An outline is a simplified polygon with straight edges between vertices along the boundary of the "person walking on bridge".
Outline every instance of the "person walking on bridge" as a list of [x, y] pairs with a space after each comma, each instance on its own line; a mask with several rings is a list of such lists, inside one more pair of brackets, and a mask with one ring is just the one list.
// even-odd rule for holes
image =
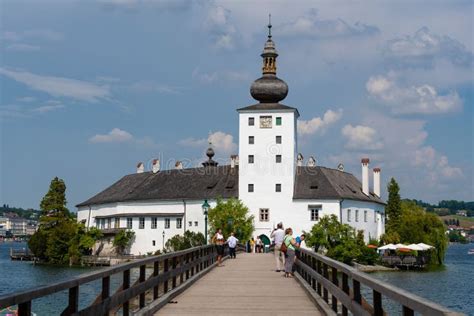
[[286, 234], [283, 241], [287, 249], [285, 259], [285, 277], [290, 277], [293, 275], [292, 270], [295, 259], [295, 251], [298, 246], [297, 242], [293, 236], [293, 232], [291, 228], [287, 228], [285, 232]]
[[229, 255], [231, 259], [236, 259], [236, 247], [239, 240], [234, 236], [234, 232], [232, 232], [230, 237], [227, 239], [227, 243], [229, 248]]
[[274, 242], [275, 247], [274, 248], [274, 256], [276, 263], [276, 272], [280, 272], [283, 270], [284, 264], [284, 259], [285, 255], [281, 250], [281, 246], [283, 242], [285, 234], [282, 223], [278, 223], [276, 228], [272, 231], [271, 236]]
[[222, 266], [222, 257], [224, 253], [224, 248], [225, 240], [221, 229], [219, 228], [214, 236], [213, 235], [212, 242], [216, 245], [217, 255], [217, 265], [218, 267]]

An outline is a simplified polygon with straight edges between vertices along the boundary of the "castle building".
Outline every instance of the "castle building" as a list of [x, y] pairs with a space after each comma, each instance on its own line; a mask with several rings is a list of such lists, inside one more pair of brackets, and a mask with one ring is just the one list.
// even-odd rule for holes
[[296, 235], [308, 230], [325, 215], [336, 215], [341, 222], [363, 231], [365, 239], [378, 238], [384, 233], [384, 203], [380, 197], [380, 168], [373, 168], [373, 190], [369, 191], [369, 158], [362, 158], [362, 183], [353, 175], [344, 171], [342, 164], [336, 169], [319, 166], [313, 156], [305, 163], [302, 155], [298, 153], [297, 138], [297, 121], [299, 114], [298, 109], [280, 103], [288, 94], [288, 85], [277, 76], [277, 53], [269, 24], [269, 34], [261, 56], [263, 60], [262, 77], [252, 83], [250, 93], [259, 103], [238, 109], [239, 123], [239, 154], [231, 156], [230, 165], [219, 165], [213, 160], [214, 152], [211, 147], [207, 151], [208, 160], [202, 163], [202, 167], [184, 168], [179, 162], [173, 170], [161, 170], [159, 160], [153, 160], [152, 170], [145, 172], [143, 163], [138, 164], [136, 173], [125, 176], [98, 194], [78, 205], [78, 221], [83, 221], [87, 227], [95, 226], [103, 230], [105, 234], [111, 236], [121, 229], [132, 229], [135, 233], [135, 239], [130, 249], [131, 254], [143, 254], [162, 249], [167, 239], [188, 230], [204, 233], [204, 219], [202, 204], [206, 199], [213, 207], [218, 198], [227, 199], [232, 197], [240, 199], [249, 209], [250, 214], [255, 218], [255, 239], [258, 235], [265, 243], [270, 243], [270, 234], [277, 223], [282, 222], [285, 227], [292, 227]]

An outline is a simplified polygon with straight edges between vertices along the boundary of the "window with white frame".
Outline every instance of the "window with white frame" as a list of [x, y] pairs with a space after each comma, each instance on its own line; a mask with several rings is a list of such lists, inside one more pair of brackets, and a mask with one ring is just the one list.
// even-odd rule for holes
[[282, 161], [282, 155], [276, 155], [276, 163], [281, 163]]
[[267, 208], [261, 208], [259, 212], [259, 217], [261, 222], [268, 222], [269, 220], [269, 209]]
[[176, 218], [176, 228], [178, 229], [182, 228], [182, 218]]
[[133, 227], [133, 218], [127, 218], [127, 229], [132, 229]]
[[254, 155], [248, 155], [248, 162], [249, 164], [253, 164], [254, 162]]
[[197, 228], [198, 225], [198, 221], [195, 221], [194, 223], [194, 227], [195, 225]]
[[118, 217], [117, 216], [114, 220], [114, 228], [120, 228], [120, 218]]
[[255, 124], [255, 118], [253, 117], [249, 117], [248, 120], [248, 125], [250, 126], [254, 126]]
[[105, 218], [102, 218], [101, 221], [101, 229], [105, 229]]
[[156, 246], [156, 241], [154, 240], [152, 240], [152, 246]]
[[310, 220], [313, 221], [317, 221], [319, 220], [320, 212], [322, 209], [322, 205], [310, 205], [309, 204], [308, 209], [310, 213]]
[[144, 229], [145, 227], [145, 219], [144, 217], [140, 217], [139, 220], [139, 229]]
[[276, 144], [282, 144], [282, 136], [276, 136]]
[[106, 225], [107, 229], [113, 228], [111, 227], [112, 219], [111, 218], [107, 218], [107, 227]]
[[378, 222], [377, 221], [377, 213], [374, 209], [374, 223]]
[[348, 209], [347, 212], [347, 221], [350, 222], [351, 220], [351, 209]]
[[254, 192], [254, 184], [248, 184], [248, 192]]
[[359, 210], [356, 210], [355, 213], [355, 221], [358, 222], [359, 220]]
[[281, 192], [282, 186], [281, 184], [276, 184], [275, 187], [275, 192]]
[[151, 220], [151, 229], [157, 229], [157, 221], [158, 221], [157, 217], [152, 217]]
[[253, 136], [249, 136], [249, 142], [247, 143], [252, 144], [254, 144], [255, 140], [255, 137]]
[[192, 227], [192, 221], [188, 221], [188, 226], [191, 227]]
[[368, 214], [367, 210], [364, 210], [364, 222], [367, 222], [367, 212]]
[[169, 229], [170, 227], [170, 218], [165, 218], [164, 221], [164, 227], [165, 229]]

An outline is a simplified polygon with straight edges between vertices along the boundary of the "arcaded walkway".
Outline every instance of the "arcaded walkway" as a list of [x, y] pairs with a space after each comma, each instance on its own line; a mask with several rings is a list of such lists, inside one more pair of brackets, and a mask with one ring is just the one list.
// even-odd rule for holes
[[241, 316], [262, 315], [321, 315], [316, 307], [296, 280], [284, 278], [282, 273], [275, 273], [273, 254], [248, 254], [237, 254], [237, 260], [226, 260], [223, 267], [217, 267], [213, 269], [183, 293], [175, 298], [168, 304], [157, 313], [157, 315], [223, 315], [230, 316], [237, 315]]

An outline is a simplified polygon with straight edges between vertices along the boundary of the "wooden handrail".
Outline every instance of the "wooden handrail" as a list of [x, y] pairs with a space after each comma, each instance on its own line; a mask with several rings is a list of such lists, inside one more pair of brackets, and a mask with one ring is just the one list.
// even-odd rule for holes
[[[69, 290], [69, 301], [64, 303], [64, 310], [62, 315], [93, 315], [106, 314], [110, 312], [115, 313], [122, 308], [122, 315], [129, 315], [130, 301], [135, 298], [139, 298], [139, 309], [145, 308], [145, 294], [151, 290], [154, 300], [158, 299], [158, 289], [161, 285], [163, 289], [163, 295], [181, 287], [189, 280], [198, 278], [204, 273], [213, 268], [217, 255], [214, 245], [207, 245], [137, 260], [92, 272], [79, 275], [66, 280], [33, 289], [0, 296], [0, 309], [16, 305], [18, 305], [18, 315], [30, 315], [33, 300], [65, 290]], [[80, 290], [80, 285], [102, 279], [102, 290], [96, 300], [90, 305], [78, 311]], [[111, 275], [123, 273], [123, 281], [115, 293], [110, 292], [110, 283]], [[130, 284], [130, 269], [139, 269], [139, 278], [136, 283]], [[152, 274], [148, 279], [145, 272], [148, 265], [154, 269]]]
[[[382, 305], [382, 297], [386, 297], [402, 305], [403, 315], [414, 315], [415, 312], [425, 315], [443, 315], [447, 316], [464, 315], [404, 290], [374, 278], [369, 275], [343, 263], [306, 249], [301, 249], [301, 254], [300, 259], [296, 261], [297, 267], [297, 271], [303, 280], [307, 282], [310, 286], [332, 309], [336, 313], [340, 312], [344, 315], [348, 315], [348, 310], [356, 315], [379, 315], [381, 316], [386, 314]], [[361, 292], [361, 284], [372, 290], [373, 300], [372, 306], [365, 300]], [[328, 294], [331, 294], [331, 301], [328, 300]], [[327, 274], [330, 268], [331, 273]]]

